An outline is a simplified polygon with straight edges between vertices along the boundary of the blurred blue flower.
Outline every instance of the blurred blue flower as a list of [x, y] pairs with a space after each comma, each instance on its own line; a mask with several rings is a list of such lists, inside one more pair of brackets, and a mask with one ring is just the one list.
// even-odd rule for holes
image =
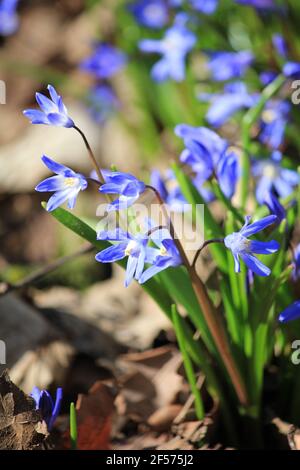
[[141, 51], [148, 53], [158, 53], [162, 55], [162, 57], [153, 67], [151, 73], [152, 76], [155, 81], [163, 81], [169, 78], [173, 79], [176, 81], [182, 81], [185, 77], [185, 60], [186, 56], [196, 43], [196, 37], [186, 26], [187, 16], [183, 14], [178, 14], [175, 19], [174, 25], [166, 31], [162, 40], [148, 39], [144, 39], [139, 42], [139, 47]]
[[249, 5], [254, 7], [258, 9], [268, 9], [276, 7], [273, 0], [236, 0], [237, 3], [244, 5]]
[[293, 263], [292, 279], [295, 281], [299, 280], [300, 278], [300, 245], [299, 243], [293, 251], [294, 258]]
[[91, 56], [82, 61], [80, 65], [81, 69], [92, 74], [97, 78], [103, 79], [110, 78], [122, 69], [126, 63], [126, 56], [123, 52], [111, 45], [104, 43], [96, 44], [94, 51]]
[[268, 191], [265, 195], [264, 204], [267, 205], [267, 206], [269, 210], [272, 215], [276, 215], [277, 218], [276, 223], [280, 224], [282, 220], [286, 219], [286, 212], [284, 208], [278, 199], [272, 191]]
[[265, 200], [266, 194], [272, 190], [275, 190], [279, 197], [287, 197], [292, 193], [293, 189], [299, 182], [299, 175], [296, 171], [281, 167], [281, 160], [282, 156], [280, 152], [277, 151], [272, 153], [271, 158], [253, 162], [252, 168], [253, 176], [257, 179], [256, 194], [257, 201], [261, 204], [263, 204]]
[[276, 215], [270, 215], [249, 225], [251, 218], [250, 216], [246, 216], [244, 225], [239, 232], [235, 232], [225, 237], [224, 242], [225, 246], [230, 249], [233, 255], [235, 264], [235, 271], [236, 273], [240, 272], [240, 263], [239, 256], [243, 260], [247, 267], [254, 273], [261, 276], [268, 276], [271, 272], [269, 268], [256, 258], [253, 254], [271, 254], [276, 252], [280, 246], [278, 242], [274, 240], [268, 242], [264, 242], [253, 240], [249, 240], [247, 237], [265, 229], [267, 227], [276, 221]]
[[272, 42], [275, 49], [279, 56], [283, 58], [286, 58], [288, 54], [287, 45], [285, 40], [282, 35], [281, 35], [277, 33], [272, 35]]
[[234, 194], [239, 175], [238, 162], [236, 154], [228, 149], [228, 142], [220, 137], [210, 129], [203, 127], [194, 127], [184, 124], [175, 127], [175, 134], [183, 139], [186, 148], [182, 153], [180, 158], [181, 162], [190, 166], [196, 174], [201, 176], [202, 181], [206, 181], [215, 174], [216, 177], [224, 194], [229, 198]]
[[19, 1], [20, 0], [0, 0], [0, 35], [4, 36], [8, 36], [14, 34], [18, 28], [19, 24], [19, 19], [16, 11]]
[[89, 107], [89, 111], [93, 119], [98, 123], [102, 125], [120, 108], [120, 103], [113, 89], [107, 84], [97, 84], [90, 92], [87, 100]]
[[284, 323], [295, 320], [299, 318], [300, 318], [300, 300], [296, 301], [280, 313], [278, 320], [282, 323]]
[[210, 55], [210, 59], [208, 63], [208, 67], [212, 75], [212, 78], [217, 81], [225, 81], [234, 78], [241, 78], [245, 73], [254, 60], [253, 54], [249, 51], [230, 52], [224, 51], [226, 52], [215, 52]]
[[167, 24], [169, 16], [168, 8], [166, 0], [139, 0], [129, 6], [130, 11], [133, 13], [138, 23], [144, 26], [155, 29], [159, 29], [163, 27]]
[[151, 178], [150, 182], [151, 186], [155, 188], [159, 193], [164, 202], [168, 205], [170, 211], [179, 212], [186, 210], [187, 202], [183, 195], [181, 191], [174, 175], [171, 170], [167, 172], [165, 177], [163, 177], [158, 170], [154, 169], [151, 174]]
[[51, 396], [47, 390], [41, 390], [37, 387], [34, 387], [30, 395], [34, 400], [36, 404], [36, 409], [40, 410], [43, 419], [47, 425], [48, 431], [51, 431], [54, 423], [60, 411], [63, 394], [62, 388], [57, 388], [56, 393], [56, 398], [54, 403]]
[[283, 67], [283, 74], [288, 78], [299, 78], [300, 76], [300, 63], [296, 62], [287, 62]]
[[64, 104], [61, 96], [58, 95], [54, 87], [49, 84], [47, 88], [51, 98], [51, 100], [42, 94], [40, 93], [36, 93], [36, 100], [41, 110], [27, 109], [22, 113], [30, 120], [32, 124], [41, 124], [50, 125], [69, 128], [74, 127], [74, 122], [68, 115], [67, 109]]
[[144, 271], [139, 280], [139, 283], [142, 284], [148, 281], [152, 277], [164, 270], [170, 267], [176, 267], [182, 265], [182, 260], [178, 250], [174, 241], [171, 237], [167, 229], [162, 229], [157, 231], [156, 231], [151, 235], [151, 239], [155, 244], [159, 248], [149, 248], [148, 263], [153, 264], [149, 268]]
[[115, 211], [123, 209], [126, 209], [135, 203], [141, 194], [145, 191], [146, 187], [145, 183], [139, 180], [133, 175], [121, 172], [104, 170], [103, 173], [105, 179], [105, 183], [99, 189], [100, 192], [106, 194], [117, 194], [121, 196], [107, 206], [107, 211]]
[[269, 84], [275, 80], [278, 75], [278, 73], [273, 71], [265, 71], [261, 73], [259, 78], [260, 78], [261, 83], [265, 86], [269, 85]]
[[42, 156], [43, 163], [52, 171], [57, 175], [50, 177], [39, 183], [35, 189], [39, 192], [54, 192], [53, 196], [50, 197], [46, 207], [47, 211], [52, 211], [61, 205], [66, 201], [68, 201], [68, 208], [73, 209], [75, 205], [77, 196], [81, 190], [85, 190], [88, 184], [86, 178], [82, 175], [61, 164], [57, 163], [46, 156]]
[[208, 15], [213, 14], [216, 9], [218, 5], [219, 0], [189, 0], [189, 2], [194, 9]]
[[254, 95], [249, 93], [245, 84], [241, 82], [236, 82], [225, 85], [223, 93], [207, 94], [201, 94], [197, 97], [203, 101], [208, 101], [212, 103], [206, 115], [206, 119], [209, 124], [215, 127], [221, 127], [233, 114], [242, 109], [253, 107], [259, 98], [258, 95]]
[[284, 140], [285, 132], [286, 127], [289, 120], [289, 116], [291, 109], [291, 105], [288, 101], [276, 100], [270, 100], [266, 105], [261, 115], [260, 127], [261, 127], [260, 137], [261, 142], [270, 147], [274, 150], [277, 150], [282, 144]]
[[147, 247], [149, 236], [146, 234], [139, 233], [135, 235], [130, 234], [117, 227], [115, 230], [106, 232], [107, 231], [100, 232], [97, 236], [97, 240], [106, 240], [115, 243], [111, 246], [98, 253], [95, 258], [98, 262], [105, 263], [110, 263], [122, 260], [126, 257], [128, 257], [125, 280], [125, 286], [127, 287], [133, 279], [139, 280], [142, 274], [146, 262], [148, 262], [147, 255]]

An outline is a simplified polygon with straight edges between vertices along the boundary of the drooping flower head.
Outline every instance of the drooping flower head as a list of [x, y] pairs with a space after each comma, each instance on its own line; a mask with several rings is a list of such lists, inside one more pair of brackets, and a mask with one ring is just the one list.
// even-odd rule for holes
[[234, 152], [230, 152], [227, 141], [219, 137], [216, 133], [209, 129], [204, 127], [194, 127], [184, 124], [175, 127], [175, 134], [183, 139], [186, 148], [182, 153], [180, 159], [183, 163], [189, 165], [195, 173], [201, 176], [202, 181], [207, 181], [214, 173], [217, 178], [223, 192], [227, 197], [231, 197], [234, 193], [239, 175], [238, 162], [237, 157]]
[[224, 81], [229, 80], [235, 78], [239, 78], [243, 77], [245, 73], [254, 60], [254, 55], [249, 51], [229, 52], [216, 52], [211, 54], [211, 57], [208, 63], [208, 67], [211, 73], [213, 79], [217, 81]]
[[36, 93], [36, 100], [39, 106], [40, 106], [40, 110], [28, 109], [22, 113], [30, 120], [32, 124], [41, 124], [50, 125], [69, 128], [74, 127], [74, 122], [68, 115], [67, 109], [63, 102], [62, 97], [58, 95], [54, 87], [48, 84], [48, 88], [50, 95], [51, 99], [47, 98], [47, 97], [40, 93]]
[[104, 194], [116, 194], [120, 196], [117, 199], [107, 206], [107, 211], [114, 211], [124, 209], [126, 209], [135, 203], [142, 193], [145, 191], [146, 187], [145, 183], [139, 180], [133, 175], [121, 172], [104, 170], [103, 172], [105, 183], [100, 187], [99, 191]]
[[43, 156], [42, 159], [43, 163], [52, 171], [57, 175], [48, 178], [39, 183], [35, 189], [39, 192], [54, 192], [53, 196], [50, 197], [46, 207], [47, 211], [52, 211], [63, 204], [64, 202], [68, 201], [68, 206], [71, 210], [75, 207], [76, 199], [79, 193], [87, 188], [87, 181], [85, 177], [69, 168], [52, 160], [48, 156]]
[[157, 53], [162, 55], [162, 57], [153, 67], [151, 72], [152, 76], [155, 81], [163, 81], [169, 78], [179, 82], [183, 80], [185, 76], [185, 60], [186, 56], [192, 49], [196, 42], [196, 36], [186, 26], [187, 16], [182, 14], [176, 16], [175, 21], [173, 26], [167, 30], [162, 40], [146, 39], [140, 41], [139, 46], [140, 50], [147, 53]]
[[272, 254], [279, 250], [279, 243], [274, 240], [267, 242], [253, 240], [249, 240], [248, 237], [263, 230], [276, 221], [276, 215], [270, 215], [251, 224], [250, 223], [251, 218], [249, 215], [245, 219], [245, 223], [239, 232], [235, 232], [225, 237], [224, 242], [225, 246], [230, 249], [233, 255], [235, 264], [235, 271], [236, 273], [240, 272], [240, 262], [239, 258], [241, 258], [249, 269], [254, 273], [261, 276], [268, 276], [271, 272], [269, 268], [256, 258], [253, 254]]
[[123, 52], [111, 45], [104, 43], [96, 44], [94, 51], [91, 56], [84, 60], [81, 64], [81, 69], [92, 74], [97, 78], [104, 79], [110, 78], [122, 69], [126, 63], [126, 56]]
[[198, 98], [202, 101], [207, 101], [211, 103], [210, 107], [206, 115], [206, 119], [209, 124], [215, 127], [219, 127], [226, 123], [228, 119], [238, 111], [242, 109], [248, 109], [255, 105], [259, 97], [248, 92], [246, 85], [242, 82], [233, 82], [225, 85], [223, 93], [217, 93], [213, 94], [201, 93]]
[[89, 111], [93, 119], [98, 123], [102, 125], [120, 108], [120, 103], [113, 89], [109, 85], [105, 84], [99, 84], [92, 88], [90, 92], [87, 100], [89, 107]]
[[277, 151], [272, 154], [271, 158], [253, 162], [252, 170], [253, 174], [257, 181], [256, 192], [255, 190], [257, 201], [261, 204], [263, 204], [265, 199], [266, 194], [272, 190], [275, 190], [278, 195], [283, 198], [288, 196], [292, 193], [293, 189], [299, 182], [299, 176], [296, 171], [285, 168], [282, 167], [281, 162], [282, 154]]
[[8, 36], [14, 34], [18, 28], [19, 24], [19, 19], [16, 11], [18, 6], [19, 0], [0, 0], [0, 35], [4, 36]]
[[43, 418], [47, 425], [48, 431], [51, 431], [54, 423], [60, 411], [63, 394], [62, 388], [57, 388], [55, 402], [53, 400], [51, 396], [47, 390], [41, 390], [37, 387], [34, 387], [30, 395], [34, 400], [36, 404], [36, 409], [40, 410]]
[[167, 24], [169, 17], [168, 7], [166, 0], [139, 0], [129, 6], [130, 11], [134, 14], [136, 21], [140, 24], [147, 27], [155, 29], [159, 29], [163, 27]]

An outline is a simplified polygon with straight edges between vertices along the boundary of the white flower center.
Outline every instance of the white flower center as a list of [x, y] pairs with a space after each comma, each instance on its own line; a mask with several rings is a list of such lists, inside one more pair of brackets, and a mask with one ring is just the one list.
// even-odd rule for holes
[[126, 256], [130, 256], [133, 250], [135, 250], [137, 247], [137, 242], [135, 240], [131, 240], [128, 244], [125, 250], [125, 254]]
[[160, 249], [160, 255], [162, 256], [166, 256], [167, 254], [167, 250], [163, 245]]
[[249, 240], [245, 237], [239, 232], [236, 232], [232, 234], [227, 236], [224, 241], [226, 247], [230, 249], [233, 253], [246, 252], [250, 252], [251, 240]]
[[263, 175], [268, 178], [270, 179], [274, 179], [278, 176], [278, 172], [277, 168], [274, 164], [270, 163], [269, 163], [265, 165], [263, 169]]
[[64, 179], [64, 185], [68, 187], [72, 187], [76, 186], [78, 182], [78, 178], [74, 177], [68, 177]]
[[277, 115], [275, 111], [270, 109], [269, 110], [265, 110], [262, 114], [262, 119], [264, 122], [268, 124], [273, 122], [276, 119]]

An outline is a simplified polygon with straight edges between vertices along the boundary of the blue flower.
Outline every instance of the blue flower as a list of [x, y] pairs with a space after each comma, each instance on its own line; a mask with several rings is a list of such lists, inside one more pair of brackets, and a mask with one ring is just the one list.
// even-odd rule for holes
[[34, 400], [36, 404], [36, 409], [40, 410], [43, 419], [47, 425], [48, 431], [51, 431], [54, 423], [60, 411], [63, 394], [62, 388], [57, 388], [56, 395], [55, 404], [51, 396], [47, 390], [41, 390], [37, 387], [34, 387], [30, 395]]
[[118, 261], [128, 257], [126, 270], [125, 285], [127, 287], [131, 283], [133, 279], [139, 280], [142, 274], [146, 262], [148, 261], [147, 256], [147, 246], [149, 238], [147, 234], [137, 233], [139, 234], [133, 235], [128, 233], [119, 228], [112, 231], [102, 231], [97, 235], [97, 239], [110, 241], [116, 243], [111, 246], [98, 253], [95, 258], [98, 262], [105, 263], [110, 263]]
[[270, 211], [271, 214], [276, 215], [277, 218], [276, 223], [280, 224], [282, 220], [286, 219], [286, 212], [284, 208], [281, 204], [278, 199], [272, 191], [268, 192], [266, 192], [264, 202], [267, 206]]
[[159, 29], [163, 27], [167, 24], [169, 16], [168, 9], [167, 5], [165, 0], [140, 0], [129, 6], [131, 11], [134, 15], [138, 23], [144, 26], [155, 29]]
[[219, 137], [216, 133], [209, 129], [204, 127], [194, 127], [184, 124], [175, 127], [175, 134], [183, 139], [186, 148], [182, 153], [180, 158], [181, 162], [190, 166], [196, 174], [201, 176], [203, 182], [209, 179], [215, 174], [222, 190], [225, 195], [230, 198], [234, 194], [239, 175], [238, 162], [237, 157], [234, 153], [229, 151], [227, 141]]
[[42, 94], [40, 93], [36, 93], [36, 100], [39, 105], [41, 110], [28, 109], [22, 112], [33, 124], [41, 124], [57, 126], [69, 128], [74, 127], [74, 122], [68, 115], [67, 109], [64, 104], [61, 96], [58, 95], [54, 87], [48, 84], [48, 89], [50, 94], [51, 100]]
[[116, 48], [106, 43], [96, 44], [93, 54], [88, 58], [84, 60], [81, 64], [81, 69], [92, 74], [96, 77], [102, 79], [110, 78], [118, 72], [123, 68], [126, 62], [126, 56], [123, 52]]
[[18, 28], [19, 24], [19, 19], [16, 11], [19, 1], [20, 0], [0, 0], [0, 35], [4, 36], [8, 36], [16, 32]]
[[93, 119], [98, 123], [102, 125], [119, 109], [120, 103], [114, 91], [109, 85], [105, 84], [99, 84], [94, 87], [89, 94], [87, 101], [89, 105], [89, 111]]
[[276, 252], [279, 248], [279, 243], [274, 240], [268, 242], [264, 242], [253, 240], [249, 240], [247, 237], [252, 235], [264, 229], [276, 221], [276, 215], [270, 215], [249, 225], [251, 217], [247, 216], [245, 219], [245, 224], [239, 232], [235, 232], [225, 237], [224, 242], [225, 246], [230, 249], [233, 255], [235, 264], [235, 271], [236, 273], [240, 272], [240, 265], [239, 256], [244, 262], [248, 268], [256, 274], [262, 276], [268, 276], [271, 272], [269, 268], [256, 258], [253, 254], [271, 254]]
[[257, 161], [253, 162], [252, 171], [254, 176], [257, 180], [256, 195], [257, 201], [261, 204], [263, 204], [265, 199], [266, 194], [272, 190], [275, 190], [278, 195], [283, 198], [288, 196], [292, 193], [293, 189], [299, 182], [299, 176], [296, 171], [281, 167], [281, 160], [282, 156], [280, 152], [276, 151], [272, 155], [270, 159]]
[[290, 103], [288, 101], [276, 100], [270, 100], [266, 105], [264, 111], [262, 112], [260, 126], [261, 128], [260, 139], [265, 145], [269, 145], [272, 149], [277, 150], [282, 144], [284, 140], [285, 131], [289, 118], [291, 107]]
[[234, 78], [241, 78], [245, 73], [253, 61], [254, 57], [250, 51], [241, 51], [237, 52], [220, 52], [212, 53], [210, 59], [208, 63], [208, 67], [212, 75], [212, 78], [217, 81], [225, 81]]
[[176, 184], [176, 179], [172, 170], [167, 171], [165, 176], [163, 178], [158, 170], [153, 170], [151, 174], [151, 179], [150, 183], [159, 193], [161, 197], [165, 203], [169, 207], [170, 211], [179, 212], [183, 212], [186, 208], [187, 202], [182, 193], [180, 189], [178, 184]]
[[278, 320], [283, 323], [284, 323], [298, 319], [300, 316], [300, 300], [296, 301], [280, 313]]
[[115, 211], [123, 209], [126, 209], [135, 203], [142, 193], [146, 190], [146, 184], [139, 180], [133, 175], [121, 172], [104, 170], [103, 172], [105, 183], [100, 187], [99, 192], [106, 194], [118, 194], [121, 196], [107, 206], [107, 211]]
[[261, 73], [259, 78], [260, 78], [261, 83], [265, 86], [266, 86], [272, 82], [277, 78], [278, 74], [277, 72], [271, 71], [265, 71]]
[[272, 41], [274, 48], [275, 46], [276, 51], [281, 58], [286, 58], [288, 53], [287, 46], [285, 39], [282, 36], [282, 35], [275, 33], [272, 37]]
[[288, 78], [299, 78], [300, 76], [300, 63], [296, 62], [287, 62], [283, 67], [283, 74]]
[[199, 99], [203, 101], [211, 101], [210, 107], [206, 115], [206, 119], [209, 124], [215, 127], [221, 127], [233, 114], [242, 109], [246, 109], [254, 106], [258, 99], [258, 95], [253, 95], [248, 92], [245, 84], [241, 82], [227, 84], [224, 88], [224, 93], [220, 94], [219, 93], [213, 94], [200, 94]]
[[55, 162], [46, 156], [42, 156], [43, 163], [52, 171], [57, 175], [50, 177], [39, 183], [35, 189], [39, 192], [54, 192], [53, 196], [50, 197], [46, 207], [47, 211], [52, 211], [61, 205], [66, 201], [68, 201], [68, 208], [73, 209], [75, 205], [77, 196], [81, 190], [85, 190], [87, 187], [87, 179], [82, 175], [61, 164]]
[[293, 265], [292, 278], [295, 282], [296, 281], [300, 279], [300, 244], [298, 244], [296, 248], [293, 251], [294, 258]]
[[160, 272], [170, 267], [176, 267], [182, 265], [182, 260], [178, 250], [174, 241], [171, 237], [167, 229], [162, 229], [155, 232], [151, 236], [151, 240], [155, 243], [158, 248], [149, 248], [148, 258], [148, 262], [153, 265], [146, 269], [139, 279], [139, 282], [141, 285]]
[[219, 0], [189, 0], [189, 1], [194, 9], [208, 15], [213, 14], [216, 9], [218, 5]]
[[254, 7], [258, 9], [271, 9], [275, 7], [274, 2], [273, 0], [236, 0], [237, 2], [243, 5], [249, 5]]
[[162, 55], [162, 57], [153, 67], [151, 72], [152, 76], [155, 81], [163, 81], [169, 78], [179, 82], [185, 78], [185, 58], [188, 53], [192, 49], [196, 42], [196, 37], [185, 25], [187, 18], [177, 15], [174, 25], [166, 31], [162, 40], [146, 39], [139, 42], [139, 47], [143, 52], [152, 53], [158, 53]]

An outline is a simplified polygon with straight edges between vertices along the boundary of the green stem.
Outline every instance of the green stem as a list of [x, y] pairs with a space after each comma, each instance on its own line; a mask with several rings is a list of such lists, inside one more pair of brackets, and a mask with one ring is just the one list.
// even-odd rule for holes
[[205, 414], [204, 407], [202, 399], [200, 392], [197, 387], [197, 384], [193, 367], [192, 362], [187, 352], [185, 345], [184, 337], [181, 323], [180, 318], [175, 305], [173, 304], [171, 308], [172, 310], [172, 317], [176, 335], [178, 343], [182, 356], [187, 378], [194, 396], [195, 402], [195, 409], [197, 417], [200, 421], [204, 418]]
[[77, 448], [77, 424], [76, 413], [75, 404], [72, 402], [70, 405], [70, 432], [71, 448], [72, 450], [76, 450]]
[[248, 195], [249, 184], [250, 178], [250, 161], [249, 157], [251, 140], [250, 132], [253, 125], [259, 117], [263, 110], [268, 100], [270, 100], [278, 91], [282, 86], [286, 79], [283, 75], [280, 75], [262, 91], [261, 96], [257, 104], [246, 113], [242, 121], [242, 144], [243, 148], [242, 159], [241, 194], [241, 200], [242, 208], [245, 208], [246, 203]]

